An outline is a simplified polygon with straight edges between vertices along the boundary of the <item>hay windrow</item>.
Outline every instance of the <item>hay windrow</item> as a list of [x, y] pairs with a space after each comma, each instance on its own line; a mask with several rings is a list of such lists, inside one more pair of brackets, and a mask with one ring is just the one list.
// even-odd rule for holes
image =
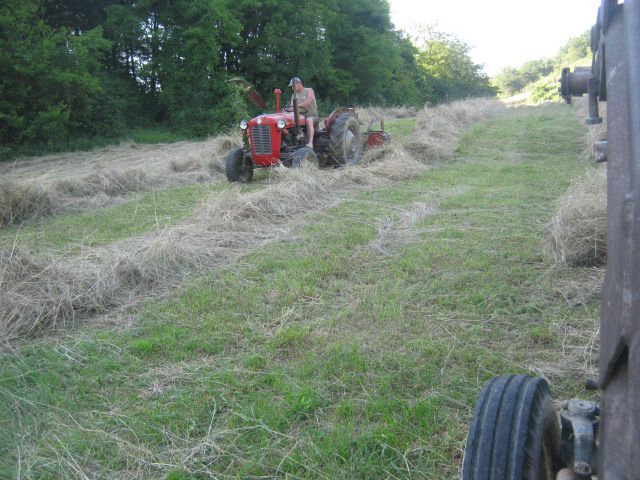
[[52, 260], [37, 259], [19, 249], [0, 253], [0, 341], [6, 341], [15, 338], [33, 334], [44, 328], [48, 329], [71, 324], [77, 315], [97, 311], [106, 306], [105, 296], [109, 297], [107, 288], [85, 272], [73, 272]]
[[197, 159], [193, 158], [188, 158], [184, 160], [172, 160], [170, 163], [170, 170], [176, 173], [187, 172], [195, 171], [201, 169], [203, 165], [202, 162]]
[[375, 129], [381, 120], [385, 120], [408, 118], [416, 117], [417, 111], [416, 107], [406, 106], [387, 107], [385, 108], [381, 107], [367, 106], [369, 107], [358, 106], [356, 109], [360, 123], [366, 127], [371, 126]]
[[111, 171], [101, 173], [91, 174], [81, 178], [58, 180], [53, 183], [51, 189], [57, 193], [74, 197], [87, 197], [96, 195], [103, 193], [109, 196], [119, 196], [148, 189], [158, 183], [147, 176], [145, 172], [140, 169], [132, 169], [121, 172]]
[[22, 160], [14, 164], [0, 165], [0, 174], [4, 178], [0, 183], [0, 228], [51, 215], [88, 210], [108, 205], [116, 197], [123, 197], [155, 188], [165, 188], [222, 179], [225, 155], [238, 143], [238, 139], [229, 135], [221, 135], [202, 142], [181, 142], [174, 144], [140, 146], [125, 144], [88, 153], [61, 154]]
[[445, 161], [453, 157], [457, 145], [461, 130], [472, 124], [486, 119], [502, 112], [505, 108], [500, 102], [490, 99], [471, 99], [452, 103], [430, 108], [424, 108], [418, 116], [416, 127], [410, 136], [404, 141], [402, 146], [408, 153], [424, 163], [432, 163], [440, 161]]
[[607, 216], [606, 201], [606, 168], [588, 170], [583, 176], [573, 180], [565, 195], [560, 199], [558, 211], [552, 219], [549, 228], [550, 234], [547, 249], [557, 263], [573, 266], [594, 266], [603, 265], [606, 261]]
[[[81, 258], [63, 261], [51, 258], [33, 258], [19, 250], [3, 254], [0, 260], [1, 276], [0, 337], [6, 341], [48, 329], [71, 324], [79, 318], [97, 313], [153, 295], [161, 294], [181, 284], [187, 276], [233, 262], [249, 251], [276, 240], [289, 238], [291, 229], [310, 212], [326, 209], [362, 189], [386, 185], [397, 181], [416, 177], [431, 167], [435, 161], [451, 158], [461, 127], [497, 112], [496, 102], [467, 103], [474, 112], [465, 114], [465, 101], [451, 106], [424, 110], [420, 115], [418, 128], [411, 141], [414, 150], [420, 149], [421, 156], [413, 155], [405, 143], [393, 144], [378, 151], [368, 151], [364, 165], [332, 170], [320, 170], [311, 164], [295, 170], [283, 168], [274, 169], [267, 187], [245, 193], [238, 185], [213, 194], [203, 202], [195, 219], [174, 227], [107, 246], [84, 249]], [[234, 143], [223, 138], [218, 146], [210, 152], [209, 162], [219, 162], [225, 149], [231, 149]], [[447, 143], [436, 155], [429, 154], [432, 142]], [[436, 133], [436, 125], [447, 131]], [[432, 125], [426, 134], [423, 125]], [[142, 174], [140, 181], [149, 179]]]
[[43, 216], [55, 214], [59, 207], [59, 199], [56, 194], [31, 182], [27, 183], [17, 183], [4, 180], [0, 182], [0, 227], [12, 225]]

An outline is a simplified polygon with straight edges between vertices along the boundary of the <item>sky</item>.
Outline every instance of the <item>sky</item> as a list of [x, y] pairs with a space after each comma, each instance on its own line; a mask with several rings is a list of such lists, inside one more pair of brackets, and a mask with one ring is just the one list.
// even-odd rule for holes
[[470, 56], [475, 63], [484, 65], [484, 71], [491, 77], [507, 66], [520, 67], [525, 61], [554, 56], [570, 37], [579, 35], [590, 28], [595, 22], [601, 0], [406, 0], [388, 0], [391, 8], [391, 17], [395, 27], [411, 34], [419, 31], [420, 26], [435, 25], [437, 30], [454, 35], [471, 47]]

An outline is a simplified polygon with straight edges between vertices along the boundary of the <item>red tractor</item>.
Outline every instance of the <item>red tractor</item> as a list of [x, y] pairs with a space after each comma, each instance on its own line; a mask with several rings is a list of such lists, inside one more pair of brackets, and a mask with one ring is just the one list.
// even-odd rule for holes
[[[294, 98], [294, 104], [281, 109], [280, 104], [281, 90], [275, 89], [276, 109], [275, 113], [259, 115], [248, 122], [244, 120], [239, 124], [242, 131], [243, 145], [230, 151], [226, 159], [226, 176], [230, 182], [251, 182], [254, 168], [266, 168], [281, 165], [295, 169], [306, 162], [312, 162], [320, 166], [334, 167], [358, 164], [365, 148], [384, 145], [391, 139], [384, 129], [384, 124], [381, 120], [381, 129], [376, 131], [369, 130], [365, 133], [361, 132], [359, 121], [354, 108], [338, 108], [327, 117], [316, 123], [313, 144], [313, 149], [307, 147], [305, 109], [297, 106]], [[253, 101], [265, 110], [267, 105], [257, 92], [243, 81], [237, 79], [236, 83], [244, 87]]]

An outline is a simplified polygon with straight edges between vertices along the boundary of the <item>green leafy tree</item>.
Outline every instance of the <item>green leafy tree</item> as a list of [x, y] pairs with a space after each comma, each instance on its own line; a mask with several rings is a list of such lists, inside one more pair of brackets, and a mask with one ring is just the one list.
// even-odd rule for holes
[[331, 44], [331, 53], [332, 63], [337, 71], [340, 83], [334, 86], [331, 92], [338, 103], [405, 104], [416, 104], [425, 99], [419, 90], [419, 81], [421, 74], [415, 61], [415, 50], [408, 38], [395, 31], [391, 22], [388, 2], [381, 0], [336, 0], [331, 9], [333, 13], [327, 24], [327, 37]]
[[[164, 27], [156, 52], [152, 49], [152, 57], [148, 63], [150, 68], [147, 76], [156, 75], [159, 83], [155, 88], [160, 89], [159, 101], [170, 121], [182, 130], [201, 135], [213, 132], [217, 126], [230, 122], [231, 89], [224, 83], [228, 76], [222, 65], [220, 54], [223, 42], [235, 36], [240, 29], [240, 25], [232, 15], [228, 7], [230, 2], [226, 0], [183, 0], [171, 2], [171, 6], [159, 11], [159, 18]], [[143, 67], [143, 75], [147, 71]]]
[[231, 7], [232, 13], [242, 26], [238, 35], [225, 37], [222, 47], [222, 60], [225, 70], [233, 75], [242, 77], [254, 84], [265, 99], [273, 99], [273, 88], [279, 88], [286, 92], [288, 80], [295, 75], [300, 76], [306, 85], [312, 86], [323, 100], [328, 92], [334, 85], [340, 75], [332, 65], [330, 45], [326, 32], [326, 18], [331, 14], [325, 2], [261, 0], [240, 0]]
[[585, 58], [591, 57], [590, 40], [590, 30], [589, 30], [576, 37], [571, 38], [560, 50], [554, 59], [555, 64], [559, 66], [560, 65], [573, 64]]
[[513, 95], [521, 91], [527, 83], [524, 77], [518, 69], [511, 67], [506, 67], [500, 71], [500, 73], [492, 79], [494, 85], [498, 88], [502, 95], [509, 96]]
[[442, 33], [418, 50], [404, 34], [393, 29], [387, 0], [29, 0], [4, 0], [0, 6], [0, 140], [3, 146], [30, 143], [56, 144], [77, 136], [116, 136], [129, 125], [164, 126], [188, 135], [205, 135], [237, 120], [247, 107], [226, 80], [239, 75], [255, 85], [265, 98], [271, 99], [275, 86], [287, 93], [288, 78], [297, 74], [318, 93], [323, 113], [340, 104], [419, 104], [488, 93], [488, 87], [480, 67], [469, 60], [467, 45]]
[[170, 2], [154, 0], [142, 0], [133, 4], [114, 4], [107, 7], [106, 34], [113, 42], [113, 48], [109, 57], [109, 69], [128, 82], [141, 98], [140, 109], [149, 122], [158, 122], [170, 126], [187, 134], [204, 135], [212, 132], [226, 122], [232, 100], [225, 99], [230, 91], [225, 83], [228, 74], [223, 65], [221, 52], [223, 44], [228, 41], [234, 42], [240, 30], [240, 24], [232, 14], [229, 0], [178, 0]]
[[525, 83], [526, 84], [537, 81], [539, 79], [548, 75], [554, 71], [555, 67], [554, 61], [551, 59], [538, 59], [526, 62], [525, 62], [519, 70], [520, 75]]
[[[0, 94], [0, 137], [3, 144], [18, 144], [26, 142], [53, 142], [66, 140], [72, 133], [82, 129], [95, 134], [88, 127], [100, 112], [99, 105], [103, 90], [99, 77], [102, 72], [100, 60], [110, 46], [103, 38], [100, 27], [90, 31], [81, 37], [72, 36], [70, 31], [52, 28], [42, 20], [43, 6], [39, 1], [25, 2], [10, 0], [0, 5]], [[113, 122], [113, 118], [104, 118], [105, 123]]]
[[43, 5], [44, 8], [43, 17], [47, 24], [54, 28], [68, 28], [77, 36], [87, 31], [92, 30], [97, 27], [102, 26], [106, 18], [106, 9], [108, 5], [119, 3], [127, 3], [127, 0], [44, 0]]
[[430, 28], [422, 33], [417, 60], [418, 64], [433, 83], [433, 96], [435, 101], [449, 101], [461, 98], [474, 96], [495, 95], [495, 90], [490, 85], [488, 77], [482, 70], [482, 66], [473, 62], [469, 55], [470, 47], [465, 43], [454, 36]]

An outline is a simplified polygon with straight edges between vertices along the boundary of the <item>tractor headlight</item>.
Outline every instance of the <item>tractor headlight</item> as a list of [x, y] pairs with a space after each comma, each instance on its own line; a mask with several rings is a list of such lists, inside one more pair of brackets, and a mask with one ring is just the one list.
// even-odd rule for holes
[[283, 119], [278, 119], [276, 125], [277, 123], [277, 127], [282, 130], [283, 129], [285, 128], [286, 124], [285, 120]]
[[242, 120], [240, 123], [240, 126], [241, 130], [246, 130], [248, 126], [248, 122], [246, 120]]

